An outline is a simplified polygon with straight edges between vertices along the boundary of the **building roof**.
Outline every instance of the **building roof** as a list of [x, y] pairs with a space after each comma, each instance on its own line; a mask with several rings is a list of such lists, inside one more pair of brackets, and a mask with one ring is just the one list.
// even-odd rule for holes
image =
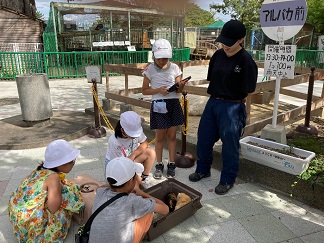
[[224, 25], [226, 23], [221, 20], [220, 20], [218, 21], [217, 21], [209, 25], [205, 26], [201, 26], [200, 28], [215, 29], [221, 29]]

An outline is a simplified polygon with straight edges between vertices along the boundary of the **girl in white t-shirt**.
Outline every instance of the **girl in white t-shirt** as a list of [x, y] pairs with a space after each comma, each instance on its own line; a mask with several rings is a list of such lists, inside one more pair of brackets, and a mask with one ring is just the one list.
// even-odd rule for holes
[[141, 118], [136, 112], [132, 111], [127, 111], [122, 113], [119, 120], [116, 125], [114, 134], [111, 135], [108, 140], [108, 147], [106, 155], [105, 164], [105, 168], [112, 159], [119, 157], [127, 157], [135, 162], [143, 164], [144, 170], [141, 176], [141, 180], [144, 181], [148, 177], [154, 163], [156, 155], [155, 150], [149, 147], [147, 140], [147, 138], [143, 132], [143, 129], [141, 125]]
[[[167, 177], [175, 177], [176, 140], [176, 134], [178, 126], [183, 124], [184, 120], [184, 116], [182, 110], [179, 100], [179, 95], [178, 93], [182, 91], [184, 84], [181, 80], [181, 69], [174, 63], [170, 62], [170, 58], [172, 58], [172, 49], [169, 41], [162, 39], [157, 39], [153, 45], [152, 50], [154, 57], [154, 63], [150, 64], [143, 72], [143, 80], [142, 91], [143, 95], [152, 95], [152, 103], [150, 113], [150, 129], [156, 131], [155, 142], [155, 148], [157, 160], [156, 169], [153, 175], [154, 178], [158, 179], [162, 178], [164, 167], [162, 160], [163, 144], [166, 139], [168, 143], [169, 159], [167, 166]], [[179, 85], [177, 90], [171, 91], [168, 89], [177, 83]]]

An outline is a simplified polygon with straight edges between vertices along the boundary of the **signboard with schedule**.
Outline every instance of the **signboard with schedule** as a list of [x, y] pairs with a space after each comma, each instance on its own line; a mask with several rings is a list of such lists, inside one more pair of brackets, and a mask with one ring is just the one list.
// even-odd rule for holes
[[272, 124], [272, 128], [276, 128], [279, 97], [280, 87], [280, 83], [282, 78], [294, 79], [294, 74], [296, 51], [296, 45], [284, 45], [284, 41], [294, 37], [302, 28], [306, 20], [307, 14], [307, 7], [306, 0], [264, 0], [260, 12], [260, 24], [264, 33], [271, 39], [279, 42], [279, 45], [266, 45], [265, 50], [264, 72], [266, 76], [276, 77], [276, 81], [273, 116]]
[[296, 54], [296, 45], [266, 45], [265, 49], [265, 53], [264, 72], [265, 76], [269, 76], [279, 78], [284, 78], [293, 79], [294, 77], [295, 60]]

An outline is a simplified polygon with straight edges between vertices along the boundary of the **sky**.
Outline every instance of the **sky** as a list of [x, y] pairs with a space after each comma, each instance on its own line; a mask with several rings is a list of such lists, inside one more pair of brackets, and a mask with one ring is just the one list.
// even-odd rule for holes
[[[50, 2], [67, 2], [67, 0], [35, 0], [37, 10], [43, 14], [46, 20], [48, 18], [49, 12]], [[200, 7], [205, 10], [209, 11], [209, 4], [214, 3], [222, 3], [222, 0], [191, 0], [194, 2]], [[98, 0], [74, 0], [74, 3], [83, 3], [98, 2]], [[221, 14], [217, 14], [215, 18], [219, 18], [225, 21], [229, 20], [229, 16], [225, 16]]]

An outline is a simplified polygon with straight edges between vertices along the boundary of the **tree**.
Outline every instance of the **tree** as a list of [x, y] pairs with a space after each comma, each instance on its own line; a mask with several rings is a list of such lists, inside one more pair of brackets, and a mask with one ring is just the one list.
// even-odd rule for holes
[[223, 0], [223, 4], [210, 4], [210, 8], [215, 10], [217, 12], [222, 13], [225, 15], [229, 15], [232, 17], [231, 18], [239, 20], [243, 22], [247, 28], [247, 29], [251, 29], [254, 27], [260, 26], [260, 19], [259, 21], [261, 7], [264, 0]]
[[177, 0], [176, 2], [173, 0], [162, 0], [164, 1], [158, 0], [110, 0], [113, 2], [118, 3], [122, 3], [131, 5], [136, 6], [142, 8], [157, 9], [155, 10], [166, 12], [182, 12], [185, 7], [188, 3], [189, 0]]
[[308, 9], [307, 20], [305, 20], [309, 23], [314, 25], [315, 26], [315, 30], [320, 33], [324, 33], [324, 1], [322, 0], [307, 0]]
[[208, 25], [215, 22], [215, 21], [214, 17], [212, 13], [202, 9], [196, 4], [192, 3], [191, 3], [186, 6], [188, 6], [185, 12], [185, 26], [190, 27], [195, 27]]
[[44, 14], [39, 11], [36, 11], [36, 18], [44, 20]]

